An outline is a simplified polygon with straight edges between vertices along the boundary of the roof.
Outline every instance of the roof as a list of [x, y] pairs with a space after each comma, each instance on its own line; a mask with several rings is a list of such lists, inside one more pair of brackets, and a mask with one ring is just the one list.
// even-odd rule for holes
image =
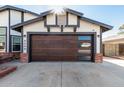
[[52, 13], [52, 10], [50, 10], [40, 13], [40, 16], [45, 16]]
[[110, 36], [106, 38], [103, 38], [103, 42], [106, 42], [119, 40], [123, 39], [124, 41], [124, 34], [119, 34], [111, 36]]
[[[77, 11], [67, 8], [63, 8], [63, 10], [70, 13], [81, 17], [83, 14], [83, 13]], [[49, 10], [47, 11], [46, 11], [40, 14], [41, 15], [43, 16], [53, 13], [53, 10]]]
[[[80, 16], [80, 19], [86, 21], [87, 21], [94, 24], [98, 25], [107, 29], [108, 30], [112, 29], [113, 27], [107, 24], [105, 24], [101, 22], [96, 21], [82, 16], [84, 14], [71, 9], [65, 8], [65, 12], [66, 11], [70, 13], [72, 13], [78, 16]], [[24, 23], [17, 24], [12, 26], [12, 29], [15, 29], [21, 26], [22, 26], [33, 23], [35, 20], [35, 22], [41, 20], [42, 17], [47, 15], [53, 12], [51, 11], [53, 10], [48, 10], [50, 11], [46, 11], [40, 14], [41, 15], [37, 18], [32, 19], [28, 21], [22, 22]]]
[[81, 20], [87, 21], [94, 24], [99, 25], [108, 29], [109, 30], [110, 30], [114, 27], [107, 24], [97, 21], [84, 17], [81, 17]]
[[0, 7], [0, 11], [3, 11], [9, 9], [19, 11], [26, 13], [29, 13], [34, 15], [39, 16], [39, 14], [32, 12], [31, 11], [20, 8], [8, 5], [4, 5], [6, 6]]
[[73, 10], [68, 8], [64, 8], [64, 11], [68, 12], [75, 15], [82, 17], [83, 15], [83, 13]]
[[33, 19], [23, 22], [24, 23], [19, 23], [10, 27], [13, 29], [15, 29], [19, 27], [23, 27], [22, 26], [30, 24], [34, 22], [41, 21], [43, 20], [43, 17], [40, 17]]

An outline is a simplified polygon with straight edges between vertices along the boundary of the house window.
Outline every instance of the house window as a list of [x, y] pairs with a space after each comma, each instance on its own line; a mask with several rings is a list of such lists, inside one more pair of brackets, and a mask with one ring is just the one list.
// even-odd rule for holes
[[5, 51], [6, 47], [5, 49], [6, 39], [6, 28], [4, 27], [0, 27], [0, 52], [1, 52]]
[[21, 51], [21, 37], [19, 36], [12, 36], [12, 51]]

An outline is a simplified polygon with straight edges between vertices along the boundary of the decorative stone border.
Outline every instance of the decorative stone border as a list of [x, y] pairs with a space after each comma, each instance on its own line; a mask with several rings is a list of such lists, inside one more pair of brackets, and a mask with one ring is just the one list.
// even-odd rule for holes
[[14, 71], [17, 69], [17, 66], [12, 66], [14, 67], [4, 67], [0, 68], [0, 78], [1, 78]]

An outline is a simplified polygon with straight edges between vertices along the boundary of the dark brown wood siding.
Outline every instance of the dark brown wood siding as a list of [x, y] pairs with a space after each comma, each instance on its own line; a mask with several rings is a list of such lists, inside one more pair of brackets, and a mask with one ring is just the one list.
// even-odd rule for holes
[[[96, 34], [94, 33], [65, 33], [67, 34], [59, 33], [28, 33], [28, 51], [27, 51], [29, 55], [29, 62], [43, 61], [93, 61], [94, 63], [94, 56], [96, 49], [96, 37], [95, 39]], [[92, 39], [87, 39], [90, 38]], [[83, 47], [82, 45], [83, 43]], [[87, 45], [88, 43], [88, 47]], [[84, 46], [85, 45], [87, 46]], [[89, 46], [90, 45], [92, 46]]]
[[74, 61], [78, 60], [77, 57], [78, 44], [77, 43], [77, 36], [46, 36], [36, 35], [32, 35], [31, 39], [32, 45], [32, 50], [31, 48], [32, 54], [31, 52], [32, 61], [72, 61], [76, 60]]

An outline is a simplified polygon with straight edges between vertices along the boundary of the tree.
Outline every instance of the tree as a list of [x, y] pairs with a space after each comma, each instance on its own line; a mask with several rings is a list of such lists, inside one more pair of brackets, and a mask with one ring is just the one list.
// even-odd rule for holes
[[124, 24], [120, 26], [119, 29], [120, 31], [124, 31]]
[[120, 26], [119, 28], [120, 32], [119, 30], [118, 34], [124, 34], [124, 24]]

